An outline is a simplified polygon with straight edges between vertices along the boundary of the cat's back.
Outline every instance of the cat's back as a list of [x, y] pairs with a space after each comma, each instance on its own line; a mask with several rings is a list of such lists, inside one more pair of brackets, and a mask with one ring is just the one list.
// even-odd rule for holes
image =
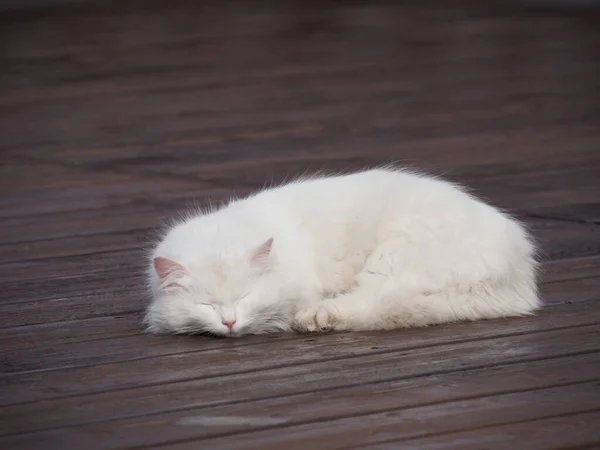
[[[461, 191], [455, 185], [438, 178], [402, 168], [382, 167], [348, 174], [328, 175], [318, 175], [302, 178], [276, 188], [272, 191], [285, 196], [294, 196], [301, 195], [315, 197], [338, 197], [344, 195], [361, 193], [369, 195], [384, 192], [390, 193], [401, 191], [406, 195], [415, 190], [444, 191]], [[270, 194], [268, 190], [263, 194]]]
[[418, 183], [422, 177], [399, 169], [378, 168], [349, 174], [326, 175], [320, 174], [299, 178], [289, 183], [263, 191], [257, 194], [249, 201], [268, 201], [278, 205], [280, 200], [285, 204], [290, 201], [309, 201], [314, 205], [315, 203], [332, 201], [338, 204], [343, 204], [347, 200], [356, 202], [362, 198], [376, 196], [381, 193], [397, 190], [404, 186], [407, 187], [411, 184]]
[[377, 168], [354, 173], [337, 175], [319, 175], [299, 179], [287, 184], [258, 193], [255, 197], [249, 200], [256, 204], [262, 204], [262, 208], [271, 209], [284, 208], [294, 208], [307, 214], [329, 215], [360, 211], [372, 213], [393, 208], [407, 211], [415, 209], [422, 209], [427, 202], [442, 203], [448, 207], [459, 207], [459, 201], [469, 202], [471, 198], [459, 187], [440, 179], [404, 169], [403, 168]]
[[440, 237], [445, 236], [478, 237], [485, 241], [493, 236], [495, 240], [512, 239], [527, 240], [526, 233], [520, 223], [508, 215], [471, 194], [462, 186], [441, 178], [399, 168], [378, 168], [345, 175], [310, 178], [282, 187], [275, 196], [280, 197], [285, 204], [292, 205], [306, 216], [338, 222], [343, 219], [352, 220], [356, 218], [370, 222], [389, 223], [392, 227], [402, 222], [405, 226], [430, 230]]

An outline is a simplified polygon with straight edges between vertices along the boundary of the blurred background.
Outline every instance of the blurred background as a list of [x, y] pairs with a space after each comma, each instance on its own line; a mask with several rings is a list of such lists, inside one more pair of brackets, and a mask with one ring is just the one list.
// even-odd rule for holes
[[[599, 2], [590, 0], [418, 1], [349, 1], [33, 0], [4, 0], [0, 6], [0, 149], [4, 161], [19, 167], [35, 160], [68, 168], [156, 177], [166, 183], [161, 191], [114, 191], [113, 204], [148, 198], [182, 206], [205, 199], [209, 189], [212, 197], [246, 192], [273, 180], [320, 169], [345, 170], [394, 161], [465, 180], [505, 207], [521, 208], [515, 196], [524, 186], [506, 179], [499, 191], [493, 177], [582, 163], [597, 143], [600, 77]], [[11, 177], [33, 176], [28, 169], [15, 167], [3, 174], [3, 184], [12, 184]], [[553, 154], [572, 146], [573, 159], [557, 161]], [[191, 181], [188, 189], [170, 189], [168, 180]], [[40, 198], [61, 202], [48, 191]]]

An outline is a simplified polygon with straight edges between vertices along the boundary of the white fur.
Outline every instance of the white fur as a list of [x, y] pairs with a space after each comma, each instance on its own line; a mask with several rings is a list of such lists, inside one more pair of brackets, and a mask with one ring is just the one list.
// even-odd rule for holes
[[[398, 169], [386, 168], [339, 176], [302, 179], [237, 200], [213, 212], [190, 217], [170, 229], [151, 255], [177, 261], [186, 270], [161, 281], [152, 265], [149, 273], [153, 298], [145, 320], [150, 331], [158, 333], [187, 333], [206, 332], [227, 337], [279, 331], [369, 330], [419, 326], [453, 321], [528, 315], [540, 306], [536, 284], [535, 249], [526, 231], [516, 220], [471, 196], [460, 187], [438, 179]], [[237, 321], [230, 331], [222, 321]], [[272, 237], [272, 247], [260, 249]]]

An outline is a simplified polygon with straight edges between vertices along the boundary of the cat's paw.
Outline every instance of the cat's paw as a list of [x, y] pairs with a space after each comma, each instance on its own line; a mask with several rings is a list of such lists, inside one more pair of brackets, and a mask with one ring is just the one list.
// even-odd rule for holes
[[302, 310], [297, 313], [294, 320], [293, 327], [296, 331], [303, 332], [321, 332], [333, 330], [337, 320], [335, 314], [329, 309], [323, 306], [319, 306]]

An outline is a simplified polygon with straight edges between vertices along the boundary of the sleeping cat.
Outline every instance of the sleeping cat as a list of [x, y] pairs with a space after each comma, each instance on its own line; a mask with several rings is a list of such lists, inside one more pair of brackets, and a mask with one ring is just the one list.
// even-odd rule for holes
[[233, 201], [217, 210], [188, 217], [167, 231], [151, 255], [149, 279], [153, 296], [145, 320], [149, 331], [156, 333], [203, 333], [231, 337], [280, 331], [385, 330], [455, 321], [529, 315], [540, 306], [536, 283], [535, 249], [526, 231], [516, 220], [471, 196], [458, 186], [442, 180], [399, 169], [383, 168], [346, 175], [300, 179], [279, 187], [264, 190], [246, 198]]

